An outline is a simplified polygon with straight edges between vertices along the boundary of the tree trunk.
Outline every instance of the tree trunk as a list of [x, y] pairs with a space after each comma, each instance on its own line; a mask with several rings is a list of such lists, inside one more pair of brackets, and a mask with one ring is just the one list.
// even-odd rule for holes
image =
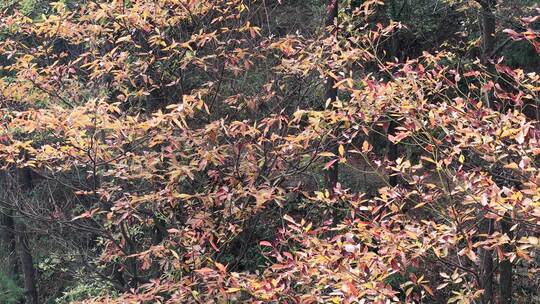
[[26, 233], [26, 227], [23, 223], [17, 222], [15, 225], [17, 233], [17, 242], [24, 280], [25, 294], [26, 304], [39, 304], [38, 298], [37, 285], [35, 275], [35, 270], [31, 253]]
[[[327, 16], [325, 24], [326, 27], [329, 28], [329, 34], [334, 36], [337, 32], [337, 26], [334, 26], [337, 20], [338, 14], [338, 0], [327, 0]], [[339, 167], [338, 162], [334, 162], [327, 172], [325, 176], [325, 187], [331, 191], [333, 191], [338, 181], [339, 175]], [[329, 100], [331, 105], [337, 98], [337, 88], [334, 87], [336, 83], [334, 78], [330, 76], [327, 76], [325, 82], [325, 102], [326, 104]], [[338, 147], [336, 143], [332, 148], [337, 156]]]
[[[393, 117], [391, 113], [387, 113], [389, 118], [389, 122], [387, 130], [386, 143], [386, 156], [390, 162], [395, 162], [398, 157], [398, 145], [394, 143], [389, 140], [389, 135], [395, 135], [397, 124]], [[390, 37], [390, 47], [388, 56], [390, 60], [396, 59], [401, 60], [400, 56], [398, 54], [398, 50], [400, 49], [399, 42], [397, 38], [397, 32], [394, 32]], [[391, 0], [390, 4], [391, 14], [391, 18], [395, 20], [399, 19], [400, 11], [398, 14], [395, 2]], [[399, 181], [398, 175], [392, 174], [389, 178], [388, 182], [390, 186], [394, 187], [398, 185]], [[385, 16], [386, 12], [382, 11], [382, 15]], [[381, 6], [381, 9], [384, 9], [384, 6]]]
[[494, 12], [496, 0], [484, 0], [480, 2], [482, 8], [481, 13], [482, 35], [482, 61], [484, 64], [488, 64], [493, 51], [495, 46], [495, 36], [496, 22]]
[[[481, 61], [487, 68], [492, 73], [494, 68], [490, 61], [495, 47], [495, 36], [496, 22], [494, 14], [495, 4], [496, 6], [496, 0], [477, 0], [481, 6], [480, 16], [480, 20], [482, 36], [482, 46]], [[483, 99], [486, 105], [491, 108], [495, 108], [496, 106], [494, 102], [492, 102], [492, 94], [486, 92]]]
[[[15, 221], [15, 229], [17, 237], [17, 246], [19, 250], [19, 256], [24, 278], [25, 296], [27, 304], [38, 304], [39, 302], [36, 279], [35, 275], [36, 273], [26, 231], [26, 225], [20, 221]], [[31, 173], [30, 169], [26, 168], [18, 169], [19, 177], [19, 181], [21, 184], [21, 189], [26, 193], [30, 193], [33, 188]]]
[[[480, 286], [484, 291], [481, 299], [483, 304], [493, 304], [493, 261], [492, 251], [480, 248], [479, 252], [480, 262], [479, 268]], [[492, 219], [484, 220], [480, 228], [480, 233], [485, 234], [489, 236], [493, 231], [493, 227], [494, 223]]]
[[[15, 229], [12, 208], [8, 205], [0, 207], [0, 238], [2, 247], [6, 257], [7, 274], [11, 276], [15, 276], [19, 273], [17, 257], [16, 246], [16, 242]], [[0, 191], [5, 193], [9, 191], [8, 188], [7, 176], [3, 170], [0, 174]]]
[[[337, 20], [338, 12], [338, 0], [327, 0], [327, 6], [326, 8], [327, 12], [327, 16], [325, 24], [326, 27], [333, 26], [336, 20]], [[333, 28], [332, 32], [335, 32], [333, 31], [337, 28]]]
[[[388, 135], [395, 135], [396, 128], [397, 126], [392, 117], [388, 127], [387, 136], [387, 157], [389, 161], [394, 162], [397, 160], [398, 156], [398, 145], [392, 142], [388, 139]], [[399, 178], [397, 174], [392, 174], [389, 178], [388, 183], [393, 187], [397, 186], [399, 182], [398, 183]]]
[[10, 276], [14, 276], [19, 273], [16, 248], [16, 244], [15, 227], [14, 220], [12, 216], [11, 210], [7, 210], [0, 214], [0, 220], [1, 234], [3, 247], [7, 256], [7, 262], [8, 272]]
[[[512, 303], [512, 264], [508, 258], [503, 259], [505, 260], [500, 261], [499, 268], [500, 276], [499, 280], [500, 296], [499, 304], [508, 304]], [[501, 228], [501, 233], [507, 235], [511, 239], [513, 238], [513, 234], [510, 230], [512, 225], [510, 218], [506, 217], [500, 222]], [[511, 246], [508, 244], [504, 244], [502, 250], [506, 253], [511, 251]], [[508, 214], [505, 216], [509, 216]]]

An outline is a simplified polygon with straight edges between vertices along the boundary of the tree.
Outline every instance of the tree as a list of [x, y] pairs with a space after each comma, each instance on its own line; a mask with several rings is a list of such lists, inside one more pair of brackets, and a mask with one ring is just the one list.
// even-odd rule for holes
[[[3, 242], [12, 246], [16, 239], [20, 267], [13, 271], [23, 273], [27, 302], [58, 301], [93, 303], [195, 303], [208, 302], [285, 303], [463, 303], [516, 301], [519, 291], [536, 285], [511, 266], [519, 264], [528, 273], [537, 273], [540, 177], [537, 121], [523, 111], [524, 105], [538, 103], [539, 75], [511, 66], [495, 52], [494, 2], [487, 6], [481, 44], [450, 32], [466, 31], [478, 24], [466, 15], [476, 8], [471, 2], [437, 2], [420, 12], [431, 11], [423, 20], [445, 21], [450, 11], [459, 21], [448, 22], [450, 29], [430, 40], [421, 33], [436, 33], [442, 26], [426, 21], [427, 30], [413, 20], [419, 15], [410, 1], [395, 1], [388, 7], [380, 1], [326, 1], [326, 7], [303, 1], [116, 1], [94, 0], [71, 6], [56, 1], [41, 17], [29, 17], [12, 8], [1, 16], [0, 139], [0, 163], [6, 177], [2, 185]], [[522, 28], [505, 30], [509, 43], [526, 42], [537, 48], [536, 16], [522, 19]], [[482, 50], [480, 61], [467, 48], [458, 52], [451, 42]], [[46, 278], [61, 278], [61, 287], [53, 291]], [[511, 107], [494, 107], [491, 101]]]

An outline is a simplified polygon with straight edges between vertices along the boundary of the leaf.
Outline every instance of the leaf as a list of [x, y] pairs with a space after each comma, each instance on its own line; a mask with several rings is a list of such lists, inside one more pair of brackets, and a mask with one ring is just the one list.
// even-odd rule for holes
[[225, 291], [227, 293], [234, 293], [242, 290], [241, 288], [235, 287], [234, 288], [230, 288]]
[[364, 141], [362, 145], [362, 152], [369, 152], [372, 148], [368, 141]]
[[425, 284], [421, 284], [424, 289], [432, 296], [434, 296], [434, 292], [433, 291], [429, 286]]
[[338, 159], [334, 159], [328, 162], [324, 165], [324, 169], [327, 170], [337, 161], [338, 161]]
[[439, 287], [438, 285], [436, 289], [439, 290], [440, 290], [446, 287], [449, 283], [442, 283], [444, 284], [440, 284]]
[[513, 162], [513, 163], [506, 164], [505, 163], [504, 168], [508, 169], [512, 169], [516, 170], [520, 168], [519, 167], [518, 164], [517, 164]]
[[509, 35], [511, 39], [516, 40], [520, 40], [522, 39], [520, 34], [519, 34], [515, 31], [511, 29], [504, 29], [503, 32]]
[[410, 132], [399, 132], [395, 135], [397, 136], [394, 136], [390, 134], [389, 133], [388, 138], [392, 143], [396, 144], [400, 142], [402, 140], [406, 138], [410, 135]]
[[344, 293], [349, 294], [355, 296], [358, 294], [358, 290], [357, 289], [351, 280], [350, 282], [344, 283], [341, 288]]
[[226, 273], [226, 266], [223, 265], [223, 264], [216, 262], [215, 263], [216, 269], [217, 267], [219, 271], [223, 273]]
[[426, 202], [421, 202], [417, 204], [412, 208], [415, 209], [420, 208], [424, 206], [424, 205], [428, 203]]
[[356, 246], [355, 246], [351, 244], [346, 244], [344, 247], [344, 249], [346, 252], [353, 253], [356, 251]]
[[206, 267], [203, 268], [195, 270], [195, 272], [202, 274], [206, 274], [213, 273], [214, 271], [213, 269]]
[[296, 223], [293, 218], [286, 214], [286, 215], [283, 216], [283, 219], [294, 224], [296, 224]]
[[183, 193], [177, 193], [173, 194], [174, 199], [175, 198], [182, 199], [188, 199], [192, 198], [192, 195], [187, 194]]
[[91, 210], [83, 213], [82, 214], [71, 219], [71, 221], [75, 221], [79, 219], [81, 219], [90, 218], [100, 210], [100, 208], [95, 208]]
[[319, 156], [324, 157], [335, 157], [336, 155], [334, 153], [330, 152], [322, 152], [318, 154]]
[[525, 17], [521, 19], [523, 22], [528, 23], [532, 23], [537, 21], [540, 20], [540, 15], [536, 15], [538, 16], [529, 17]]
[[124, 36], [120, 38], [116, 41], [116, 43], [127, 42], [125, 41], [130, 41], [132, 40], [131, 35], [128, 35]]
[[345, 153], [345, 151], [344, 146], [340, 144], [338, 148], [339, 155], [343, 157]]
[[217, 251], [218, 252], [220, 252], [220, 250], [216, 245], [214, 242], [212, 236], [209, 240], [209, 242], [213, 249]]
[[259, 244], [260, 246], [273, 247], [273, 246], [270, 242], [266, 241], [261, 241]]

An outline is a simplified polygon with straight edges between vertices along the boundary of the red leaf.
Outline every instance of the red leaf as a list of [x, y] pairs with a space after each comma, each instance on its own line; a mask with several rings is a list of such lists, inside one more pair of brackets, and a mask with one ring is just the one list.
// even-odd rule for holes
[[325, 170], [327, 170], [337, 161], [339, 160], [337, 159], [333, 159], [335, 160], [332, 160], [326, 163], [324, 167]]
[[520, 37], [521, 35], [515, 31], [511, 29], [504, 29], [503, 32], [509, 35], [511, 39], [516, 40], [521, 40], [522, 38]]

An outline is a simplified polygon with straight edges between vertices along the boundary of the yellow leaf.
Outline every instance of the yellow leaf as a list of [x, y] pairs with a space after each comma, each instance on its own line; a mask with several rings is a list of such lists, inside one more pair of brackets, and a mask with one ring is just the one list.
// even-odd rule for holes
[[368, 141], [364, 141], [362, 145], [362, 152], [367, 152], [371, 150], [371, 149], [370, 145]]
[[345, 153], [345, 151], [344, 146], [340, 144], [338, 148], [339, 155], [343, 157]]
[[331, 157], [335, 156], [335, 154], [330, 152], [323, 152], [318, 154], [320, 155], [318, 156], [325, 157]]
[[241, 290], [241, 288], [234, 287], [236, 288], [230, 288], [226, 290], [226, 293], [233, 293], [237, 292]]
[[118, 39], [117, 42], [118, 43], [126, 41], [131, 41], [131, 36], [129, 35], [125, 36], [124, 36]]
[[175, 199], [176, 198], [183, 199], [188, 199], [192, 197], [192, 195], [181, 193], [177, 193], [179, 194], [174, 194]]
[[511, 136], [513, 133], [513, 131], [508, 129], [504, 129], [500, 135], [500, 138], [503, 138]]
[[515, 163], [511, 163], [504, 165], [504, 168], [509, 169], [517, 169], [519, 168], [517, 164]]

